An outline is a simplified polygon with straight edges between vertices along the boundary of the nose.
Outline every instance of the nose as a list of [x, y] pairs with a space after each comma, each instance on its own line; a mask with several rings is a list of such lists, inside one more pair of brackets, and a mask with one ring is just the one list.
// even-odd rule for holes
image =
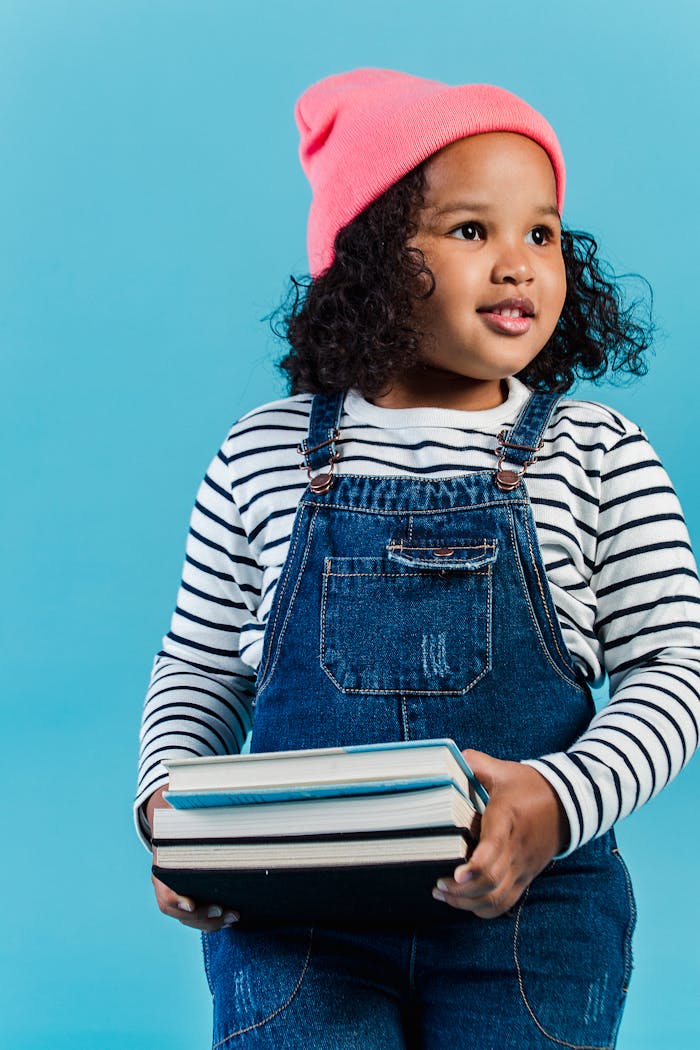
[[494, 261], [492, 272], [492, 279], [494, 283], [510, 283], [516, 285], [530, 282], [534, 277], [534, 271], [526, 245], [504, 244], [500, 249]]

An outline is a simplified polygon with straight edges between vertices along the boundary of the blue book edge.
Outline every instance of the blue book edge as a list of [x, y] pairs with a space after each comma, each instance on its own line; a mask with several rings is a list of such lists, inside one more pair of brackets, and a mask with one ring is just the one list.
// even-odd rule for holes
[[[214, 790], [202, 792], [166, 792], [163, 797], [175, 808], [185, 809], [207, 806], [261, 803], [296, 799], [339, 796], [349, 794], [377, 794], [405, 790], [412, 790], [455, 783], [448, 777], [399, 782], [394, 781], [384, 785], [379, 782], [367, 785], [349, 784], [343, 785], [315, 786], [307, 790], [299, 789], [272, 788], [263, 792], [230, 792]], [[450, 752], [484, 806], [488, 805], [489, 797], [487, 791], [478, 780], [454, 741], [448, 738], [431, 739], [345, 746], [337, 751], [348, 753], [364, 753], [371, 751], [406, 749], [434, 746], [445, 746]]]

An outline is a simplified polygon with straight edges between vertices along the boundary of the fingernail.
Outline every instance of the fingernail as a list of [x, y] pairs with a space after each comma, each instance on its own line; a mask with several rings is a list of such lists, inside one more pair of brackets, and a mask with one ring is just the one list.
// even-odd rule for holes
[[223, 916], [223, 926], [229, 926], [236, 923], [239, 919], [239, 914], [232, 912], [225, 912]]
[[448, 889], [446, 881], [443, 879], [439, 879], [436, 884], [438, 890], [442, 891], [446, 891]]
[[195, 906], [191, 902], [184, 900], [178, 900], [176, 903], [176, 907], [180, 910], [191, 913], [195, 910]]
[[207, 912], [207, 918], [216, 918], [222, 916], [222, 908], [217, 905], [213, 905], [208, 907]]
[[475, 877], [473, 873], [468, 867], [459, 867], [455, 872], [453, 877], [457, 883], [462, 884], [469, 882]]
[[432, 894], [433, 898], [441, 902], [445, 902], [446, 898], [438, 889], [433, 889]]

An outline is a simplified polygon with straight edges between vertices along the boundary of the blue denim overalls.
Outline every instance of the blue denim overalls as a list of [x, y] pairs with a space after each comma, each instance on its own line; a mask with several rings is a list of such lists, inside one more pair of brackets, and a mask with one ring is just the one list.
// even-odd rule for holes
[[[440, 737], [514, 761], [567, 749], [588, 726], [594, 711], [589, 689], [578, 676], [564, 642], [548, 584], [522, 473], [536, 453], [558, 397], [533, 393], [509, 434], [500, 434], [498, 470], [436, 480], [332, 474], [344, 396], [314, 397], [307, 438], [300, 448], [312, 479], [300, 502], [285, 563], [270, 612], [258, 676], [252, 750], [265, 751]], [[447, 921], [412, 923], [395, 930], [287, 927], [273, 932], [232, 927], [203, 937], [207, 974], [214, 999], [214, 1046], [291, 1048], [469, 1048], [475, 1050], [614, 1046], [630, 971], [634, 904], [626, 870], [609, 832], [545, 869], [508, 914], [488, 921], [444, 905]]]

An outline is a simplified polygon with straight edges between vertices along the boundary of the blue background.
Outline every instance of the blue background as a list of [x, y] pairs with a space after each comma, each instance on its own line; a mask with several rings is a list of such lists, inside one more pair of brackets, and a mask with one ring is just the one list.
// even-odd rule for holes
[[[160, 916], [151, 900], [147, 856], [133, 834], [130, 811], [140, 708], [153, 655], [167, 626], [177, 586], [190, 508], [199, 479], [232, 420], [255, 405], [285, 393], [272, 361], [281, 351], [261, 319], [279, 303], [289, 274], [305, 270], [305, 219], [310, 195], [297, 162], [293, 102], [309, 82], [358, 65], [380, 65], [451, 82], [489, 81], [514, 90], [543, 111], [558, 130], [568, 165], [567, 225], [592, 231], [616, 269], [643, 273], [653, 284], [661, 333], [648, 377], [626, 388], [583, 388], [583, 394], [609, 402], [644, 426], [678, 489], [696, 544], [700, 525], [696, 451], [687, 439], [697, 412], [697, 132], [699, 7], [688, 2], [486, 3], [377, 0], [242, 3], [207, 0], [1, 0], [0, 5], [0, 330], [2, 342], [3, 712], [3, 828], [0, 1042], [17, 1050], [41, 1048], [187, 1050], [208, 1045], [210, 1004], [200, 963], [197, 935]], [[635, 879], [640, 914], [632, 990], [619, 1044], [625, 1050], [682, 1050], [700, 1045], [696, 812], [700, 766], [694, 765], [658, 799], [620, 826], [619, 836]]]

